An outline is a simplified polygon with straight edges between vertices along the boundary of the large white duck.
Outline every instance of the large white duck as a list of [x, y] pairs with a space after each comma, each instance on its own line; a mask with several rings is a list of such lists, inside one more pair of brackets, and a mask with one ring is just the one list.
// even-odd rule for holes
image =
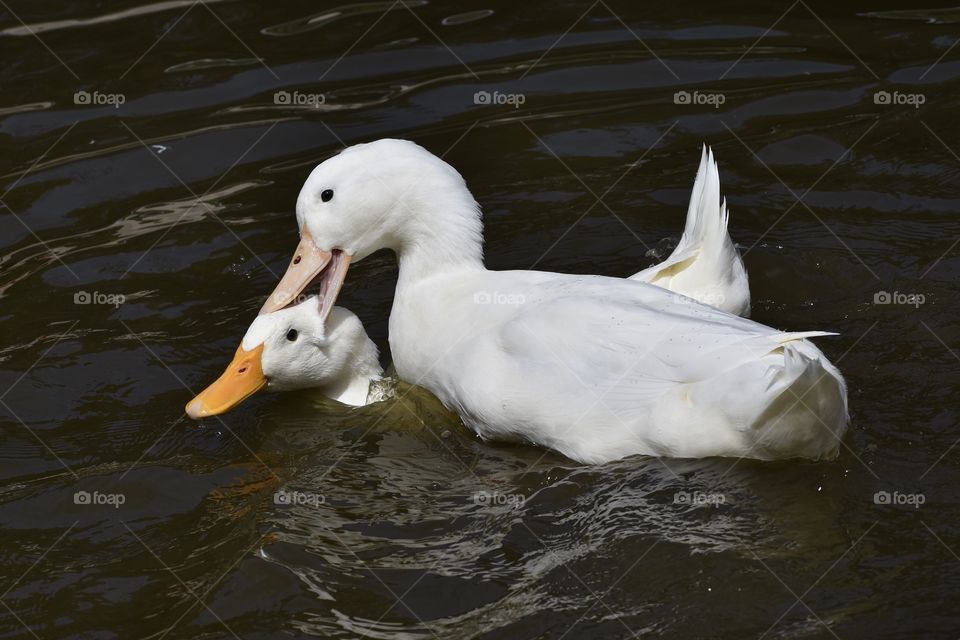
[[322, 317], [330, 312], [349, 265], [384, 247], [398, 254], [400, 271], [389, 327], [394, 364], [400, 378], [429, 389], [483, 438], [526, 441], [549, 447], [581, 462], [598, 463], [636, 454], [684, 457], [739, 456], [766, 459], [797, 457], [816, 459], [835, 455], [848, 422], [845, 384], [839, 372], [807, 338], [826, 334], [822, 332], [785, 333], [733, 315], [641, 281], [530, 271], [488, 271], [482, 261], [482, 227], [479, 208], [459, 174], [449, 165], [412, 142], [388, 139], [351, 147], [316, 167], [306, 182], [296, 202], [301, 241], [282, 280], [261, 311], [265, 314], [285, 307], [315, 281], [319, 281]]
[[[390, 381], [383, 379], [376, 346], [366, 333], [359, 319], [347, 309], [332, 307], [326, 328], [316, 298], [312, 296], [304, 303], [258, 316], [244, 336], [236, 357], [218, 379], [186, 406], [189, 417], [200, 419], [228, 411], [260, 389], [279, 391], [314, 388], [327, 397], [348, 405], [359, 406], [385, 399], [390, 395]], [[666, 260], [631, 276], [739, 315], [748, 315], [750, 307], [749, 289], [745, 269], [727, 230], [727, 213], [719, 198], [719, 175], [712, 153], [704, 146], [688, 209], [684, 232], [676, 248]]]

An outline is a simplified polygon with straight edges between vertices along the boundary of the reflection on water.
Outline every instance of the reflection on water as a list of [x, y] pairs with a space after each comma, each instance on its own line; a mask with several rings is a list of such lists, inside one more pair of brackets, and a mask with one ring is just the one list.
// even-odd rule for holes
[[[284, 23], [263, 28], [260, 33], [273, 36], [296, 36], [309, 31], [322, 28], [341, 20], [367, 15], [371, 15], [380, 18], [397, 6], [395, 2], [369, 2], [344, 5], [303, 17]], [[403, 4], [410, 9], [428, 4], [426, 0], [412, 0]]]
[[[858, 9], [822, 4], [673, 7], [666, 5], [374, 2], [319, 6], [314, 2], [123, 2], [113, 7], [9, 0], [0, 27], [7, 65], [0, 71], [0, 133], [8, 165], [0, 171], [0, 317], [1, 527], [0, 633], [5, 637], [275, 638], [279, 635], [346, 638], [826, 637], [953, 637], [958, 621], [942, 600], [957, 582], [953, 491], [959, 480], [955, 444], [957, 222], [960, 141], [955, 140], [957, 8], [912, 9], [887, 3]], [[480, 442], [426, 392], [401, 384], [395, 400], [354, 410], [304, 392], [257, 397], [222, 420], [192, 425], [181, 415], [185, 400], [220, 371], [288, 259], [297, 235], [291, 209], [308, 170], [346, 145], [385, 136], [413, 138], [458, 167], [484, 208], [489, 266], [626, 275], [667, 255], [678, 239], [702, 141], [714, 146], [731, 212], [731, 230], [750, 271], [754, 319], [786, 329], [838, 331], [819, 344], [847, 375], [854, 424], [839, 458], [831, 463], [632, 459], [590, 468], [533, 447]], [[341, 302], [360, 316], [389, 364], [386, 322], [396, 276], [394, 257], [378, 253], [352, 268]], [[924, 295], [923, 305], [877, 304], [879, 293]], [[925, 498], [923, 503], [875, 504], [876, 492]], [[524, 98], [501, 104], [474, 98], [479, 92]]]

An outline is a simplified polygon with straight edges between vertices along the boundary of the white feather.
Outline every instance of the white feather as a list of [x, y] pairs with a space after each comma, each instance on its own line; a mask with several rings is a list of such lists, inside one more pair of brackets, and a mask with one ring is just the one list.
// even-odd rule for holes
[[719, 171], [711, 150], [704, 146], [688, 209], [684, 231], [677, 246], [667, 259], [632, 276], [631, 279], [647, 282], [700, 301], [733, 314], [748, 317], [750, 310], [750, 295], [747, 274], [741, 258], [728, 232], [728, 213], [725, 201], [721, 201]]
[[[602, 462], [637, 453], [677, 457], [740, 456], [767, 459], [794, 457], [818, 458], [834, 456], [847, 422], [845, 385], [839, 373], [807, 338], [824, 333], [784, 333], [689, 300], [685, 305], [659, 287], [612, 278], [531, 272], [464, 271], [440, 274], [399, 290], [391, 318], [391, 346], [399, 376], [427, 387], [483, 438], [532, 441], [584, 462]], [[474, 304], [477, 291], [509, 292], [521, 304]]]

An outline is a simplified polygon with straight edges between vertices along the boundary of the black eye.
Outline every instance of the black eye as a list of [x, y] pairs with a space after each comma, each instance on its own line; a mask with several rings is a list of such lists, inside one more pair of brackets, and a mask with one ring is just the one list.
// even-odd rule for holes
[[334, 194], [332, 189], [326, 189], [321, 192], [321, 200], [324, 202], [328, 202], [332, 199]]
[[286, 339], [289, 341], [293, 342], [297, 340], [298, 336], [298, 332], [294, 329], [290, 329], [286, 335]]

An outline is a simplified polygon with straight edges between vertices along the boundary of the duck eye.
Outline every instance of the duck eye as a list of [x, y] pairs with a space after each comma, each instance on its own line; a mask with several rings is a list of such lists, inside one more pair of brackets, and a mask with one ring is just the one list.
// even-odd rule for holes
[[332, 199], [334, 194], [332, 189], [326, 189], [321, 192], [321, 200], [324, 202], [328, 202]]
[[297, 340], [298, 336], [298, 332], [294, 329], [290, 329], [286, 335], [286, 339], [291, 342], [293, 342]]

